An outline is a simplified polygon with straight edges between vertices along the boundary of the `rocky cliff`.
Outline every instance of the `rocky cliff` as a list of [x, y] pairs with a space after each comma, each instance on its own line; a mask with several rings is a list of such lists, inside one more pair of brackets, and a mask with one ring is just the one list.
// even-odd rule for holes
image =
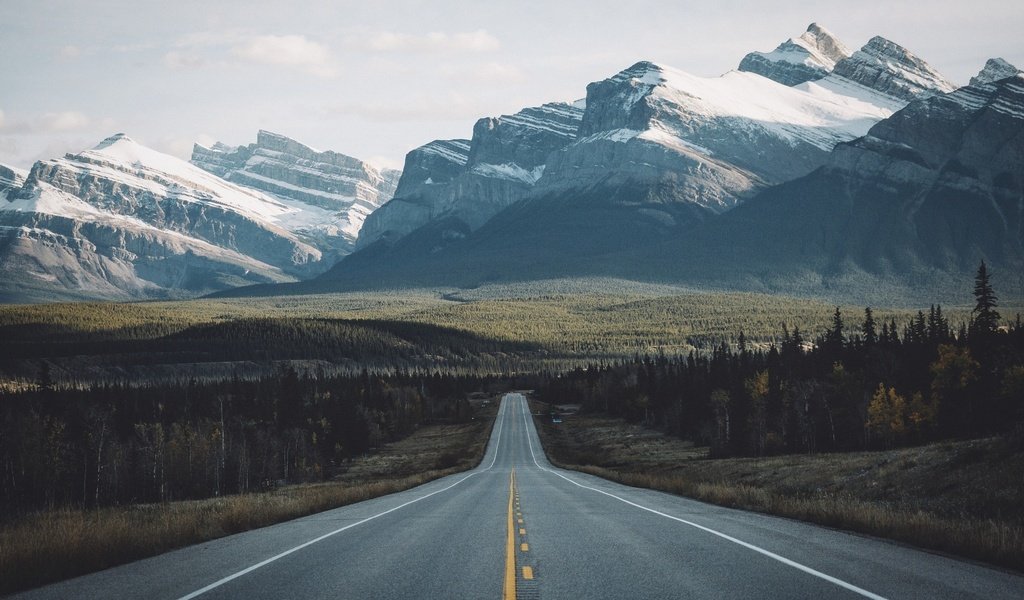
[[322, 219], [308, 221], [299, 230], [335, 259], [349, 253], [353, 248], [367, 216], [392, 197], [395, 192], [400, 172], [388, 169], [380, 169], [360, 160], [332, 151], [318, 151], [284, 136], [260, 130], [255, 144], [233, 147], [218, 143], [208, 148], [196, 144], [191, 163], [232, 183], [262, 191], [286, 202], [303, 204], [313, 208]]
[[744, 57], [738, 67], [740, 71], [753, 72], [783, 84], [790, 86], [822, 78], [831, 73], [837, 62], [849, 57], [852, 53], [833, 33], [813, 22], [801, 36], [787, 40], [770, 52], [751, 52]]

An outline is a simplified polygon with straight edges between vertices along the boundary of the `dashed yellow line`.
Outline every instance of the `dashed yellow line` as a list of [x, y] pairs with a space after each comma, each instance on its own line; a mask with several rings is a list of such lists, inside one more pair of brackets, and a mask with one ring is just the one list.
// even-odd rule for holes
[[528, 566], [524, 566], [522, 569], [523, 577], [526, 580], [533, 580], [533, 572], [532, 567]]
[[519, 535], [526, 535], [526, 529], [524, 528], [519, 528]]
[[521, 543], [520, 547], [520, 551], [523, 552], [527, 552], [529, 551], [529, 547], [528, 543], [523, 542], [525, 543]]
[[515, 542], [515, 529], [513, 523], [513, 501], [515, 494], [515, 471], [513, 469], [510, 475], [510, 488], [508, 506], [506, 559], [504, 583], [503, 588], [503, 600], [516, 600], [516, 594]]

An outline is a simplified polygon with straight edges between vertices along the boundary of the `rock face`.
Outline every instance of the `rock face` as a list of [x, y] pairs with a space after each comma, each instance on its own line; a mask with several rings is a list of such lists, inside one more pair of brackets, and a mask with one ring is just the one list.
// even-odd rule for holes
[[361, 249], [379, 241], [390, 243], [429, 223], [444, 220], [459, 224], [448, 235], [464, 235], [463, 229], [475, 230], [497, 213], [520, 200], [529, 193], [544, 171], [547, 158], [551, 153], [573, 141], [583, 113], [581, 105], [550, 103], [537, 107], [527, 108], [515, 114], [481, 119], [475, 124], [471, 140], [438, 140], [409, 152], [394, 198], [368, 218], [358, 244]]
[[191, 163], [228, 181], [267, 193], [285, 202], [302, 204], [331, 214], [322, 220], [311, 221], [296, 229], [304, 235], [317, 241], [318, 247], [339, 259], [353, 249], [366, 217], [394, 195], [400, 172], [388, 169], [380, 169], [354, 158], [330, 151], [319, 152], [287, 137], [260, 130], [255, 144], [233, 148], [219, 143], [209, 148], [199, 145], [194, 147]]
[[288, 281], [317, 274], [329, 266], [314, 240], [303, 234], [309, 224], [328, 219], [334, 212], [280, 199], [232, 184], [185, 162], [141, 146], [121, 133], [88, 150], [59, 159], [37, 162], [22, 182], [19, 175], [2, 177], [15, 183], [0, 194], [0, 270], [4, 275], [0, 293], [7, 299], [37, 300], [60, 298], [130, 298], [192, 295], [244, 284]]
[[[549, 107], [542, 122], [527, 110], [513, 117], [478, 122], [467, 155], [445, 151], [444, 172], [436, 178], [429, 170], [416, 167], [437, 153], [431, 144], [410, 154], [396, 197], [369, 218], [359, 245], [366, 250], [349, 256], [322, 278], [348, 285], [371, 282], [375, 285], [453, 283], [469, 285], [491, 280], [559, 276], [580, 268], [594, 257], [659, 242], [728, 210], [768, 186], [804, 175], [825, 163], [834, 145], [856, 138], [906, 103], [851, 82], [810, 82], [792, 88], [753, 73], [731, 72], [719, 78], [702, 78], [650, 62], [640, 62], [608, 79], [588, 85], [585, 107], [573, 132], [576, 118], [563, 120], [563, 128], [552, 127]], [[450, 175], [464, 159], [464, 172], [454, 177]], [[386, 238], [385, 249], [371, 243]], [[574, 116], [560, 105], [558, 113]]]
[[884, 38], [875, 36], [866, 45], [849, 57], [840, 61], [836, 64], [832, 74], [885, 94], [908, 102], [920, 98], [953, 91], [958, 87], [939, 73], [924, 61], [905, 48]]
[[756, 73], [785, 85], [792, 86], [809, 81], [823, 78], [833, 70], [837, 62], [849, 57], [851, 53], [847, 47], [829, 31], [816, 23], [812, 23], [801, 36], [787, 40], [770, 52], [752, 52], [743, 57], [738, 70]]
[[[1024, 102], [1024, 76], [1020, 75], [962, 88], [951, 93], [918, 100], [872, 128], [867, 136], [836, 147], [826, 166], [805, 177], [771, 188], [687, 239], [681, 239], [636, 259], [653, 270], [668, 269], [676, 278], [736, 286], [736, 281], [756, 282], [768, 289], [795, 289], [809, 283], [812, 290], [831, 289], [880, 301], [894, 301], [899, 295], [884, 296], [880, 282], [890, 282], [894, 289], [918, 288], [933, 299], [967, 296], [972, 274], [982, 259], [1003, 276], [1003, 288], [1020, 294], [1018, 274], [1024, 271]], [[691, 256], [686, 264], [667, 265], [659, 256]]]
[[995, 82], [999, 80], [1014, 76], [1022, 72], [1020, 69], [1005, 60], [1001, 58], [990, 58], [980, 73], [970, 79], [970, 86], [978, 86]]
[[28, 176], [28, 172], [22, 170], [11, 166], [0, 164], [0, 194], [8, 189], [21, 187], [24, 183]]

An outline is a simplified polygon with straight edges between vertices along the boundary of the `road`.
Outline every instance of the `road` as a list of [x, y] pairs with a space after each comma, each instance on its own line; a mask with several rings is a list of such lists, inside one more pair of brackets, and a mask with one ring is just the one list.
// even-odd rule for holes
[[502, 401], [484, 460], [475, 470], [443, 478], [411, 490], [198, 545], [21, 594], [17, 598], [134, 598], [157, 599], [276, 598], [521, 598], [525, 599], [622, 598], [1024, 598], [1024, 577], [873, 538], [836, 531], [795, 521], [718, 507], [654, 491], [631, 488], [588, 475], [554, 468], [545, 458], [523, 395], [507, 394]]

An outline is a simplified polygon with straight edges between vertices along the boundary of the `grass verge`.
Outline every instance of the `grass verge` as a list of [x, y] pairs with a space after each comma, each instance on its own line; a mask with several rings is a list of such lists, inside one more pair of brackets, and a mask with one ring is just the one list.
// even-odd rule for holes
[[476, 420], [471, 424], [427, 426], [401, 441], [383, 447], [379, 452], [353, 461], [335, 482], [284, 486], [276, 491], [199, 500], [102, 508], [97, 510], [63, 509], [34, 513], [0, 527], [0, 596], [74, 577], [216, 538], [261, 527], [415, 487], [435, 479], [472, 468], [482, 460], [495, 412], [493, 402], [487, 410], [478, 412]]
[[920, 447], [877, 452], [726, 459], [709, 459], [704, 448], [614, 419], [578, 416], [565, 418], [559, 426], [537, 417], [538, 429], [549, 457], [554, 464], [629, 485], [659, 490], [715, 504], [812, 522], [822, 525], [887, 538], [928, 549], [1024, 571], [1024, 513], [1019, 506], [1024, 494], [1024, 449], [1012, 441], [997, 438], [934, 444]]

